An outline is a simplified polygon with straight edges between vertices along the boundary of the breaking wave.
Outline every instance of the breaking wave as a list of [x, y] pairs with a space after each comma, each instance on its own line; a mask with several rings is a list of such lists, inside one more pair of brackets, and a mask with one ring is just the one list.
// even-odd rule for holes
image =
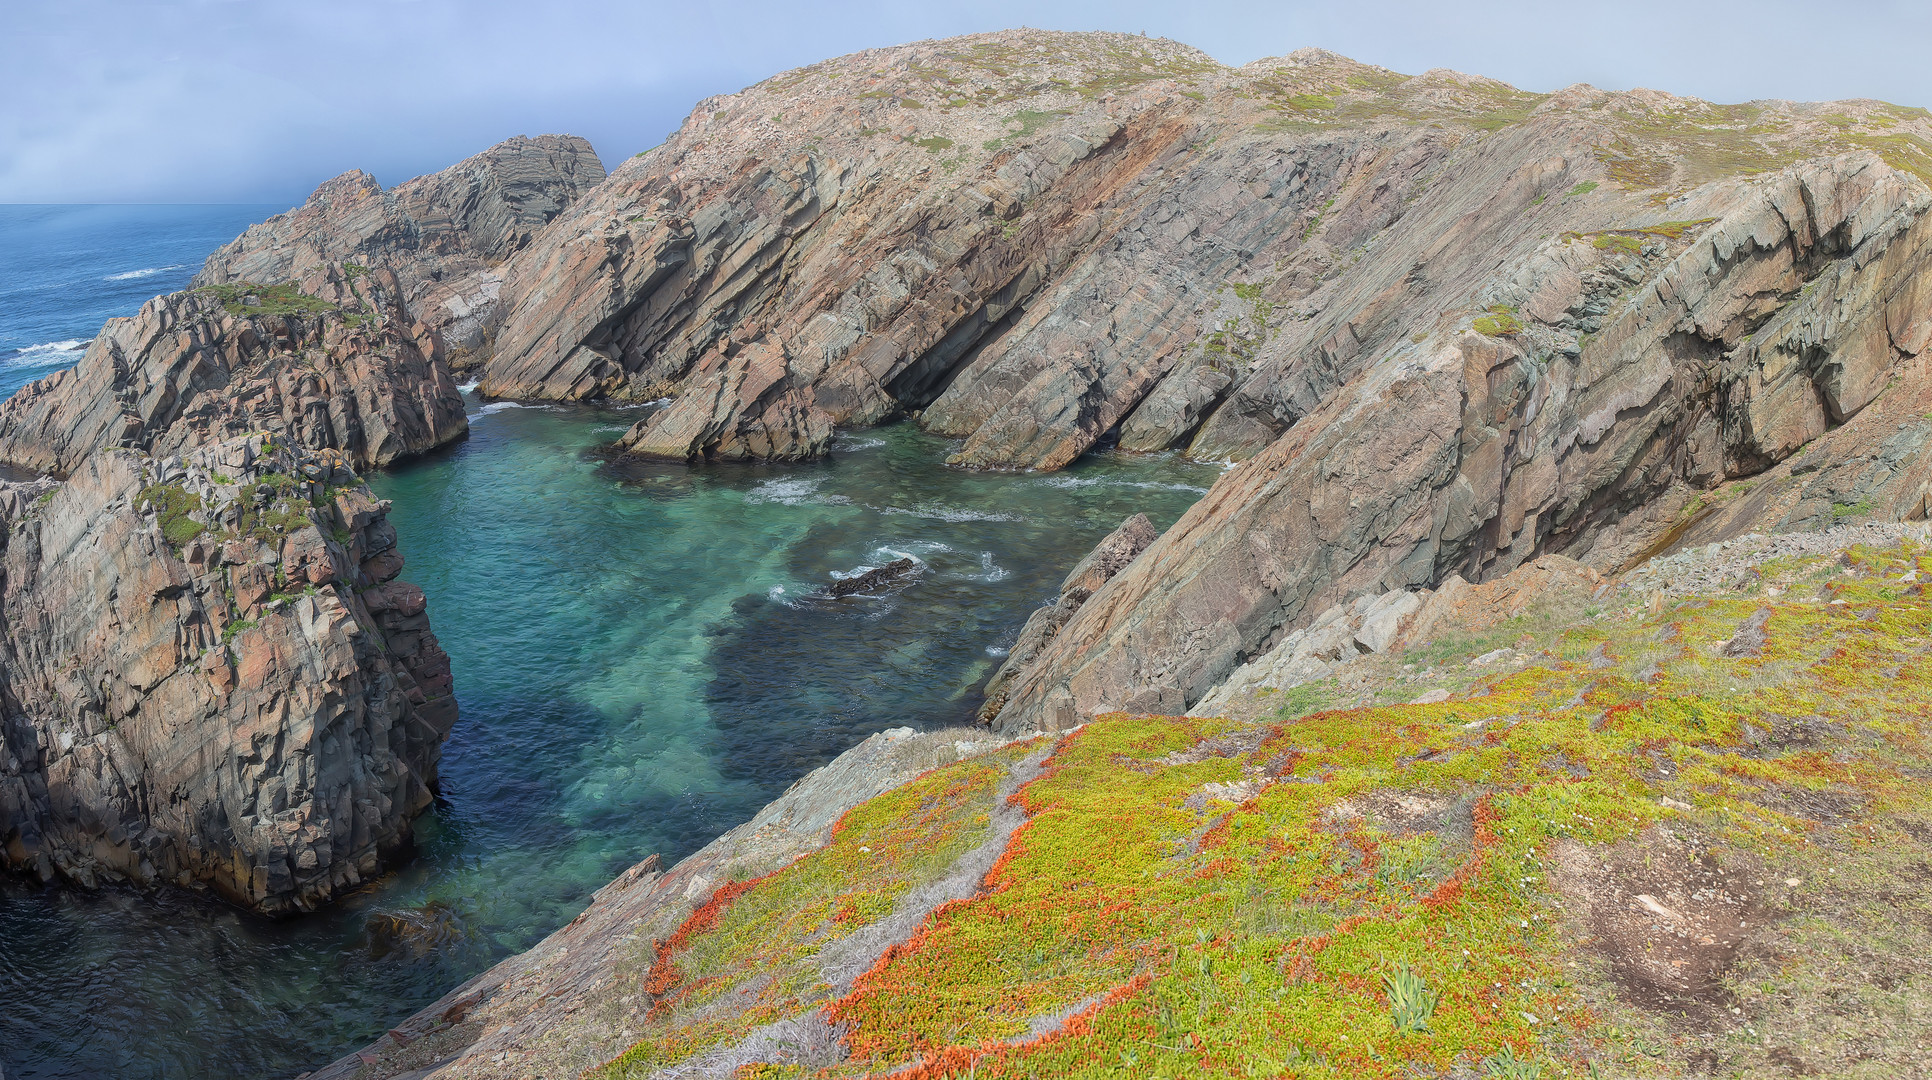
[[168, 266], [145, 268], [105, 276], [102, 280], [111, 281], [117, 281], [139, 279], [170, 271], [184, 269], [186, 264], [173, 264]]

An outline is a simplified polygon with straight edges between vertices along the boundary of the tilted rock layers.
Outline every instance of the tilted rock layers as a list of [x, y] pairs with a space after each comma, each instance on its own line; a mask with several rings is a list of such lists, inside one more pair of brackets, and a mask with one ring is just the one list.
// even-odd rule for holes
[[[161, 456], [259, 431], [273, 431], [302, 447], [343, 451], [355, 469], [380, 466], [456, 439], [468, 430], [463, 401], [442, 357], [436, 333], [402, 313], [399, 282], [385, 270], [362, 274], [329, 266], [312, 269], [293, 291], [265, 298], [229, 289], [226, 304], [212, 289], [193, 290], [156, 298], [132, 318], [110, 320], [76, 366], [30, 384], [0, 406], [0, 461], [64, 476], [102, 447], [132, 448]], [[294, 313], [272, 314], [276, 300]]]
[[[1867, 477], [1862, 505], [1785, 521], [1784, 527], [1814, 527], [1848, 515], [1893, 519], [1924, 515], [1932, 468], [1919, 418], [1872, 406], [1889, 388], [1908, 411], [1932, 396], [1924, 348], [1932, 336], [1932, 194], [1922, 182], [1864, 154], [1815, 161], [1751, 183], [1705, 187], [1673, 204], [1700, 224], [1693, 240], [1663, 236], [1622, 247], [1553, 236], [1521, 263], [1501, 267], [1491, 288], [1498, 314], [1474, 329], [1417, 336], [1329, 398], [1258, 455], [1230, 472], [1167, 533], [1084, 604], [1013, 684], [994, 724], [1005, 730], [1062, 727], [1109, 708], [1178, 713], [1309, 616], [1353, 594], [1434, 584], [1452, 575], [1484, 581], [1547, 552], [1567, 552], [1613, 569], [1676, 537], [1670, 519], [1696, 520], [1689, 494], [1758, 473], [1829, 432], [1836, 438], [1823, 458]], [[1604, 310], [1594, 334], [1574, 347], [1542, 350], [1551, 326], [1595, 305]], [[1518, 328], [1499, 332], [1504, 313]]]
[[167, 459], [112, 449], [85, 457], [64, 484], [38, 483], [33, 500], [0, 499], [4, 510], [4, 673], [0, 675], [0, 847], [6, 865], [91, 885], [108, 880], [212, 887], [240, 904], [271, 914], [307, 909], [375, 874], [383, 859], [407, 846], [411, 818], [429, 805], [442, 743], [456, 717], [448, 660], [429, 631], [422, 591], [392, 580], [403, 565], [385, 510], [334, 454], [312, 455], [258, 434]]
[[[370, 245], [325, 245], [320, 230], [309, 253], [344, 258], [298, 268], [284, 281], [229, 280], [154, 299], [132, 318], [111, 320], [75, 367], [29, 385], [0, 407], [0, 463], [55, 476], [0, 494], [6, 529], [0, 620], [6, 658], [0, 674], [0, 847], [7, 865], [91, 885], [110, 880], [213, 888], [240, 904], [271, 915], [309, 909], [367, 878], [409, 845], [411, 820], [430, 805], [442, 744], [456, 717], [448, 660], [431, 631], [421, 590], [393, 580], [403, 565], [394, 528], [355, 474], [452, 441], [468, 430], [440, 331], [409, 313], [411, 286], [389, 266], [354, 262]], [[438, 203], [435, 185], [418, 184], [398, 202], [428, 226], [386, 238], [423, 256], [403, 269], [434, 275], [429, 257], [479, 259], [520, 244], [530, 223], [489, 199]], [[224, 252], [247, 272], [271, 278], [284, 271], [251, 263], [247, 236]]]
[[[1457, 330], [1491, 314], [1533, 353], [1577, 353], [1633, 282], [1618, 278], [1627, 256], [1645, 266], [1703, 233], [1714, 208], [1748, 198], [1745, 170], [1771, 170], [1863, 145], [1897, 158], [1893, 130], [1932, 135], [1923, 118], [1874, 102], [1752, 105], [1752, 113], [1646, 91], [1615, 95], [1580, 87], [1545, 96], [1442, 70], [1411, 78], [1312, 49], [1230, 70], [1186, 46], [1138, 37], [1017, 31], [877, 50], [825, 62], [701, 104], [667, 142], [621, 165], [507, 261], [484, 392], [509, 398], [673, 400], [622, 438], [632, 452], [682, 458], [807, 458], [827, 452], [831, 430], [916, 412], [928, 430], [965, 439], [956, 461], [969, 466], [1057, 468], [1109, 437], [1136, 451], [1178, 448], [1209, 459], [1248, 459], [1413, 337]], [[1579, 280], [1540, 292], [1535, 311], [1495, 312], [1513, 276], [1554, 260]], [[1567, 235], [1589, 253], [1557, 259], [1550, 241]]]
[[482, 345], [502, 280], [496, 269], [563, 209], [605, 178], [603, 165], [586, 140], [572, 136], [515, 137], [440, 172], [411, 180], [386, 191], [367, 173], [356, 169], [324, 183], [302, 206], [258, 224], [211, 255], [193, 283], [198, 286], [245, 282], [275, 284], [298, 280], [317, 267], [339, 262], [390, 270], [400, 282], [398, 296], [414, 318], [437, 331], [459, 355]]

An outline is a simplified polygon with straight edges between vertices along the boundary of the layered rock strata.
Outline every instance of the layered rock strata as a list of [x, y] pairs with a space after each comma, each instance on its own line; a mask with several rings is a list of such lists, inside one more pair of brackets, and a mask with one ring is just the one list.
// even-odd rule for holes
[[[493, 396], [560, 399], [676, 397], [621, 440], [633, 452], [679, 458], [807, 458], [827, 452], [830, 430], [915, 412], [930, 430], [964, 439], [957, 462], [984, 467], [1057, 468], [1112, 434], [1131, 450], [1181, 448], [1206, 459], [1250, 458], [1415, 336], [1449, 332], [1482, 319], [1520, 335], [1526, 353], [1580, 355], [1628, 292], [1755, 187], [1741, 176], [1864, 145], [1906, 168], [1897, 133], [1932, 136], [1923, 117], [1879, 103], [1756, 103], [1747, 111], [1644, 91], [1618, 95], [1580, 87], [1545, 96], [1442, 70], [1411, 78], [1312, 49], [1230, 70], [1186, 46], [1143, 38], [1022, 31], [932, 42], [830, 60], [703, 103], [666, 143], [624, 163], [505, 265], [501, 322], [482, 387]], [[1535, 309], [1488, 312], [1533, 292]]]
[[1159, 534], [1145, 514], [1134, 514], [1095, 546], [1064, 578], [1054, 602], [1032, 611], [1003, 662], [987, 682], [979, 715], [982, 722], [990, 721], [1003, 707], [1014, 679], [1029, 669], [1044, 648], [1100, 586], [1124, 569], [1138, 554], [1152, 544]]
[[456, 718], [448, 661], [429, 629], [421, 590], [393, 580], [403, 564], [386, 511], [336, 453], [312, 454], [278, 438], [256, 435], [162, 458], [111, 448], [80, 459], [65, 482], [5, 494], [3, 642], [4, 771], [0, 771], [0, 847], [6, 865], [91, 886], [106, 881], [210, 887], [240, 904], [271, 915], [308, 909], [376, 874], [383, 860], [408, 846], [410, 820], [430, 804], [442, 742]]
[[[1408, 339], [1221, 481], [1144, 555], [1085, 604], [1017, 681], [995, 723], [1006, 731], [1065, 724], [1112, 707], [1183, 711], [1236, 667], [1344, 596], [1433, 584], [1454, 573], [1477, 582], [1554, 551], [1614, 569], [1674, 541], [1698, 514], [1697, 494], [1765, 471], [1836, 428], [1848, 429], [1820, 466], [1847, 458], [1855, 441], [1883, 440], [1860, 464], [1829, 469], [1836, 487], [1813, 494], [1805, 520], [1815, 524], [1855, 516], [1893, 520], [1924, 513], [1928, 462], [1914, 421], [1892, 429], [1856, 420], [1886, 393], [1906, 408], [1929, 390], [1923, 340], [1932, 330], [1932, 308], [1919, 285], [1932, 253], [1927, 186], [1870, 155], [1849, 155], [1799, 166], [1753, 182], [1707, 185], [1673, 204], [1698, 226], [1621, 245], [1553, 235], [1520, 263], [1504, 262], [1489, 288], [1497, 310], [1466, 325]], [[1588, 339], [1553, 348], [1564, 322], [1596, 308]]]
[[298, 446], [342, 451], [355, 469], [379, 466], [460, 438], [468, 429], [462, 398], [447, 368], [438, 334], [403, 312], [401, 285], [393, 273], [332, 265], [313, 268], [300, 281], [273, 287], [250, 283], [202, 288], [155, 298], [131, 318], [109, 320], [76, 366], [30, 384], [0, 406], [0, 462], [66, 476], [100, 448], [130, 449], [166, 456], [259, 431], [272, 431]]
[[446, 169], [384, 190], [371, 175], [356, 169], [323, 183], [303, 205], [255, 226], [211, 255], [193, 283], [198, 286], [241, 283], [276, 284], [301, 280], [317, 267], [338, 263], [387, 268], [401, 283], [397, 295], [414, 319], [436, 330], [460, 356], [484, 344], [502, 279], [496, 269], [566, 207], [604, 179], [604, 167], [586, 140], [573, 136], [514, 137]]

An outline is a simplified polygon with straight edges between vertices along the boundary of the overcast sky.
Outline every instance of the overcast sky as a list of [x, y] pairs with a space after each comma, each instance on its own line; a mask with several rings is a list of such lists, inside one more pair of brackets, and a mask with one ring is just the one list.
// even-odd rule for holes
[[1219, 3], [1183, 0], [876, 2], [619, 3], [599, 0], [0, 0], [0, 202], [297, 202], [321, 180], [357, 166], [388, 185], [445, 166], [512, 134], [583, 134], [611, 164], [662, 139], [701, 96], [738, 89], [784, 69], [868, 47], [1017, 26], [1146, 32], [1192, 44], [1231, 65], [1315, 45], [1408, 73], [1448, 66], [1544, 92], [1580, 81], [1618, 90], [1644, 86], [1721, 101], [1868, 97], [1932, 107], [1932, 3], [1873, 0], [1720, 2], [1639, 0], [1478, 4], [1432, 0]]

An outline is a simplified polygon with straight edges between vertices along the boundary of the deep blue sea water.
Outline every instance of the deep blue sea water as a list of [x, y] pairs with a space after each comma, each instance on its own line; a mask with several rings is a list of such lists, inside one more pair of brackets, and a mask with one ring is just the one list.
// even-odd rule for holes
[[275, 206], [235, 205], [128, 206], [120, 205], [0, 205], [0, 398], [11, 395], [20, 386], [75, 362], [107, 318], [133, 314], [149, 297], [184, 288], [211, 250], [284, 208]]
[[[749, 816], [803, 773], [878, 729], [970, 722], [984, 681], [1032, 608], [1051, 597], [1067, 568], [1127, 514], [1144, 510], [1164, 527], [1199, 496], [1219, 471], [1166, 456], [1090, 455], [1058, 475], [968, 473], [942, 465], [953, 444], [905, 425], [841, 434], [831, 461], [790, 467], [611, 463], [598, 451], [638, 417], [637, 411], [471, 402], [471, 437], [371, 480], [393, 508], [410, 579], [426, 588], [435, 628], [452, 659], [462, 717], [443, 756], [443, 801], [417, 825], [417, 859], [326, 913], [270, 924], [196, 895], [45, 887], [0, 875], [0, 1061], [8, 1078], [291, 1077], [359, 1046], [469, 976], [574, 918], [593, 890], [648, 853], [678, 859]], [[271, 208], [0, 208], [0, 381], [7, 391], [77, 354], [35, 347], [88, 339], [102, 318], [130, 313], [153, 292], [183, 284], [207, 252]], [[371, 912], [434, 906], [455, 924], [454, 940], [420, 954], [387, 951], [364, 934]], [[926, 564], [919, 582], [887, 599], [820, 602], [809, 597], [836, 577], [906, 555]]]

